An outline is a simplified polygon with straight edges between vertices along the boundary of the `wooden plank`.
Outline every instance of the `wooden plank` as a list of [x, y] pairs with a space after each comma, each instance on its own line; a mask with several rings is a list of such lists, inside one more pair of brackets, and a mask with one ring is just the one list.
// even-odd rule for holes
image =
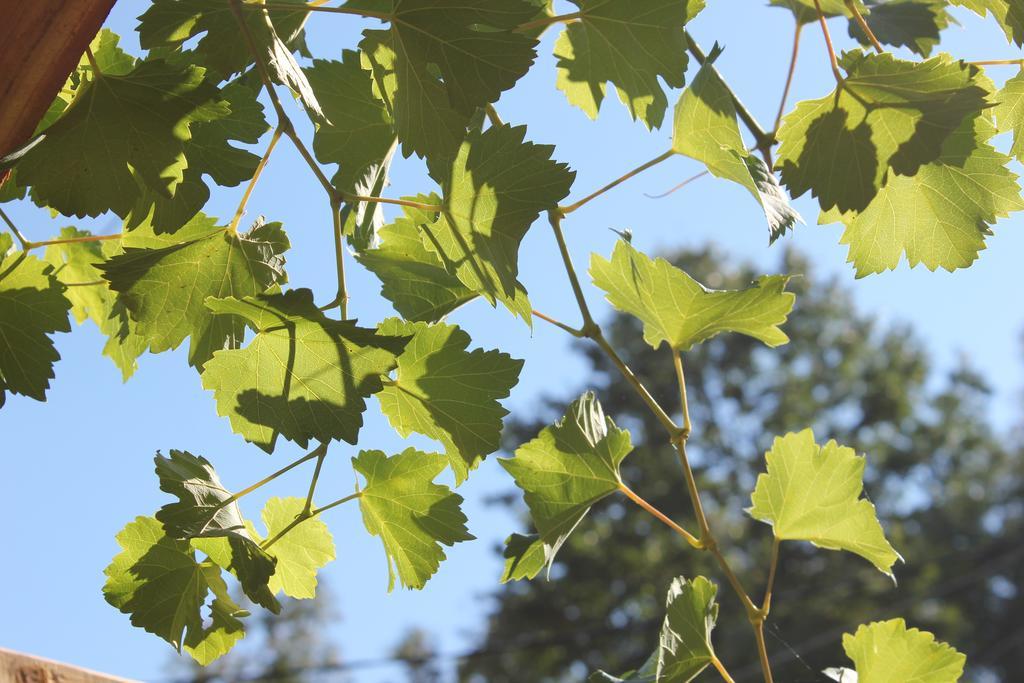
[[42, 117], [100, 28], [116, 0], [0, 0], [0, 157], [7, 155], [28, 141]]
[[107, 675], [50, 660], [0, 648], [0, 683], [138, 683], [127, 679]]

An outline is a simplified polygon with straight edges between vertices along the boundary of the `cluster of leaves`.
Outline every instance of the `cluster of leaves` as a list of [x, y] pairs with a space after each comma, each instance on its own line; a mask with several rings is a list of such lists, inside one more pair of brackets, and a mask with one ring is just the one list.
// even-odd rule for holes
[[[523, 364], [498, 350], [470, 349], [471, 337], [444, 316], [478, 297], [532, 324], [533, 313], [519, 263], [519, 246], [536, 219], [547, 213], [561, 241], [559, 220], [588, 199], [563, 208], [576, 174], [552, 157], [553, 147], [528, 141], [525, 127], [502, 123], [492, 105], [530, 70], [544, 28], [565, 23], [554, 47], [558, 86], [570, 103], [596, 118], [610, 83], [633, 118], [655, 129], [667, 118], [669, 88], [682, 88], [690, 54], [701, 65], [675, 106], [671, 146], [656, 162], [678, 154], [698, 160], [715, 176], [738, 183], [759, 203], [773, 241], [801, 220], [787, 198], [810, 192], [820, 201], [822, 221], [840, 221], [859, 276], [895, 267], [902, 256], [931, 269], [966, 267], [976, 258], [995, 219], [1024, 207], [1007, 157], [988, 143], [998, 130], [1022, 131], [1020, 76], [999, 92], [978, 67], [943, 53], [920, 62], [853, 49], [837, 61], [835, 92], [798, 105], [771, 134], [759, 129], [714, 66], [718, 49], [706, 56], [687, 33], [705, 0], [573, 0], [579, 11], [558, 17], [547, 0], [353, 0], [329, 9], [291, 0], [267, 4], [240, 0], [158, 0], [138, 19], [143, 58], [125, 54], [112, 32], [102, 31], [58, 95], [30, 144], [4, 160], [3, 201], [23, 197], [64, 216], [117, 215], [123, 232], [99, 236], [68, 226], [57, 239], [31, 243], [13, 225], [0, 244], [0, 405], [8, 392], [43, 400], [58, 356], [50, 335], [90, 318], [109, 339], [105, 351], [128, 379], [143, 352], [162, 353], [188, 342], [188, 360], [235, 433], [270, 454], [282, 437], [314, 452], [267, 478], [315, 458], [316, 466], [307, 497], [272, 499], [262, 513], [265, 535], [243, 517], [236, 502], [260, 484], [233, 493], [222, 485], [209, 460], [179, 450], [155, 457], [160, 488], [178, 500], [132, 522], [118, 536], [122, 551], [108, 568], [105, 596], [137, 624], [206, 663], [228, 650], [244, 632], [243, 611], [228, 594], [223, 572], [234, 576], [251, 602], [275, 613], [278, 595], [313, 597], [317, 572], [335, 553], [320, 512], [357, 500], [368, 532], [381, 538], [389, 562], [389, 584], [421, 589], [444, 558], [443, 546], [471, 539], [457, 494], [433, 480], [449, 468], [458, 486], [498, 445], [507, 398]], [[746, 289], [710, 291], [677, 267], [639, 252], [625, 238], [608, 260], [595, 254], [589, 274], [612, 306], [639, 319], [647, 343], [672, 349], [685, 395], [680, 354], [720, 333], [741, 333], [775, 347], [789, 340], [781, 328], [794, 304], [785, 275], [763, 276]], [[523, 491], [538, 533], [509, 539], [507, 579], [536, 576], [598, 499], [620, 492], [643, 504], [619, 476], [631, 441], [587, 394], [504, 465]], [[772, 525], [777, 541], [799, 540], [859, 554], [890, 575], [896, 558], [869, 503], [860, 499], [864, 459], [832, 442], [820, 447], [809, 431], [779, 437], [753, 494], [751, 515]], [[258, 219], [246, 233], [237, 228], [263, 163], [283, 135], [294, 141], [328, 194], [342, 273], [344, 238], [400, 315], [363, 328], [348, 317], [343, 276], [335, 300], [320, 306], [312, 290], [289, 288], [284, 258], [290, 244], [281, 224]], [[941, 0], [773, 0], [805, 23], [825, 14], [846, 16], [858, 41], [881, 40], [927, 57], [950, 18]], [[716, 587], [707, 578], [673, 582], [660, 648], [633, 680], [688, 681], [711, 663], [724, 672], [710, 645]], [[373, 395], [400, 436], [419, 434], [437, 442], [442, 452], [361, 450], [351, 463], [363, 482], [354, 493], [319, 507], [313, 501], [320, 466], [332, 441], [358, 445], [367, 399]], [[936, 681], [956, 680], [963, 658], [899, 621], [865, 626], [845, 646], [865, 681], [900, 653], [913, 651]], [[387, 28], [365, 30], [357, 50], [305, 66], [304, 24], [314, 9], [385, 20]], [[401, 201], [382, 197], [395, 151], [423, 159], [436, 188]], [[224, 223], [203, 213], [213, 185], [231, 187], [249, 183], [235, 218]], [[1016, 1], [963, 2], [971, 11], [993, 14], [1019, 46], [1024, 28]], [[315, 126], [311, 153], [300, 140], [275, 87], [292, 91]], [[278, 120], [263, 158], [240, 146], [255, 144], [271, 129], [260, 95], [271, 102]], [[606, 344], [575, 286], [585, 326], [573, 333]], [[705, 521], [698, 537], [678, 529], [698, 549], [718, 552]], [[403, 204], [403, 215], [383, 227], [380, 203]], [[684, 461], [689, 418], [681, 432], [669, 425]], [[743, 594], [755, 627], [768, 616]], [[740, 132], [741, 121], [754, 133], [754, 154]], [[329, 180], [318, 164], [338, 165]]]

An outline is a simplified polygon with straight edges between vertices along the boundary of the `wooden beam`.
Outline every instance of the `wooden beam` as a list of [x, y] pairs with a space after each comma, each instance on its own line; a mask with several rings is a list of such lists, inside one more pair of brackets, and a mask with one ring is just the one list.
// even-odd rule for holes
[[103, 23], [116, 0], [0, 0], [0, 157], [5, 156], [27, 142], [50, 105]]
[[81, 668], [0, 648], [0, 683], [136, 683], [130, 680], [98, 673]]

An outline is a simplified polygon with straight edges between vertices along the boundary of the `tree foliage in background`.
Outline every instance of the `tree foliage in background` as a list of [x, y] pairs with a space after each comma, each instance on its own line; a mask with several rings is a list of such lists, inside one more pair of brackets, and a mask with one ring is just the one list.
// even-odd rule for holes
[[[574, 0], [562, 15], [550, 0], [347, 0], [153, 0], [136, 27], [144, 55], [129, 55], [108, 29], [98, 34], [26, 145], [0, 159], [0, 201], [25, 200], [63, 217], [111, 217], [123, 225], [117, 234], [93, 234], [69, 225], [56, 238], [31, 242], [3, 210], [0, 243], [0, 407], [11, 394], [44, 401], [59, 358], [52, 336], [91, 319], [108, 338], [104, 352], [129, 379], [140, 355], [188, 346], [188, 363], [235, 434], [269, 454], [284, 440], [312, 451], [247, 486], [228, 485], [205, 456], [170, 448], [154, 457], [159, 488], [173, 499], [152, 515], [135, 517], [115, 536], [120, 549], [105, 571], [104, 598], [134, 624], [208, 665], [240, 642], [251, 619], [231, 585], [262, 610], [277, 615], [284, 599], [315, 596], [318, 571], [339, 553], [323, 514], [350, 502], [387, 556], [387, 586], [422, 589], [446, 558], [447, 547], [474, 539], [459, 493], [436, 480], [449, 469], [458, 488], [499, 445], [507, 399], [523, 364], [497, 349], [475, 349], [470, 333], [445, 321], [446, 314], [477, 299], [532, 324], [552, 324], [598, 349], [649, 413], [645, 419], [621, 394], [582, 393], [502, 463], [523, 493], [536, 532], [509, 538], [506, 579], [525, 580], [588, 556], [585, 541], [623, 521], [626, 544], [601, 547], [606, 556], [672, 557], [671, 566], [650, 560], [611, 580], [604, 609], [609, 628], [647, 620], [619, 641], [637, 650], [596, 661], [578, 644], [577, 661], [611, 667], [593, 680], [645, 680], [686, 683], [706, 670], [729, 683], [755, 658], [764, 683], [774, 683], [768, 644], [784, 594], [798, 632], [828, 634], [830, 672], [868, 682], [911, 674], [936, 683], [958, 681], [966, 658], [943, 640], [988, 628], [926, 592], [893, 600], [889, 577], [922, 575], [947, 552], [978, 560], [1010, 517], [981, 515], [962, 548], [949, 525], [926, 516], [936, 485], [950, 491], [972, 461], [960, 451], [989, 443], [949, 443], [953, 421], [977, 419], [968, 372], [921, 410], [921, 357], [905, 340], [814, 328], [819, 356], [803, 357], [811, 338], [797, 319], [829, 301], [792, 278], [809, 265], [790, 261], [782, 274], [747, 273], [729, 280], [644, 255], [625, 232], [611, 254], [592, 254], [586, 274], [621, 317], [606, 335], [592, 310], [562, 227], [575, 211], [645, 170], [682, 154], [745, 190], [771, 244], [802, 222], [790, 199], [806, 195], [818, 200], [818, 222], [843, 224], [842, 242], [858, 278], [908, 264], [953, 271], [973, 264], [998, 220], [1024, 208], [1011, 160], [1021, 157], [1020, 76], [999, 89], [984, 69], [1024, 64], [1021, 60], [967, 61], [938, 49], [953, 5], [992, 18], [1018, 48], [1024, 41], [1022, 0], [772, 0], [794, 16], [793, 61], [773, 126], [759, 124], [715, 64], [722, 48], [705, 53], [689, 30], [707, 0]], [[495, 104], [533, 67], [544, 30], [557, 30], [554, 77], [569, 104], [596, 118], [612, 88], [631, 116], [648, 128], [672, 127], [669, 148], [588, 195], [575, 186], [576, 172], [518, 122], [504, 122]], [[283, 137], [295, 147], [324, 193], [324, 223], [332, 226], [338, 289], [319, 293], [290, 285], [286, 260], [292, 239], [278, 220], [242, 222], [260, 175]], [[555, 320], [530, 304], [531, 264], [520, 262], [520, 244], [545, 217], [580, 314], [578, 324]], [[813, 99], [786, 106], [803, 25], [821, 29], [836, 88]], [[353, 258], [375, 274], [399, 317], [356, 322], [348, 313], [347, 264]], [[303, 26], [315, 21], [368, 21], [358, 45], [339, 46], [340, 59], [312, 59]], [[385, 453], [359, 438], [371, 397], [400, 436], [422, 435], [437, 449]], [[337, 441], [353, 445], [356, 487], [318, 505], [320, 469]], [[244, 518], [238, 500], [306, 462], [312, 471], [308, 488], [268, 502], [258, 521]], [[431, 180], [415, 197], [387, 196], [392, 163], [423, 163]], [[233, 217], [216, 218], [203, 213], [214, 187], [244, 187]], [[964, 490], [1003, 495], [988, 461], [965, 477]], [[806, 572], [800, 595], [773, 593], [777, 573], [792, 579]], [[821, 608], [822, 595], [845, 580], [861, 589]], [[946, 531], [944, 544], [920, 545], [930, 524]], [[855, 47], [836, 53], [832, 29], [842, 27]], [[1012, 131], [1011, 157], [991, 144], [996, 133]], [[661, 355], [659, 372], [635, 348], [641, 341]], [[308, 116], [314, 135], [307, 142], [290, 116]], [[677, 534], [675, 547], [662, 542], [653, 520]], [[403, 214], [386, 226], [382, 206], [401, 207]], [[993, 635], [985, 647], [1006, 649], [1004, 636]], [[587, 625], [562, 637], [589, 638]], [[762, 378], [785, 367], [784, 382]], [[868, 561], [880, 576], [859, 577]], [[679, 476], [660, 469], [677, 460]]]

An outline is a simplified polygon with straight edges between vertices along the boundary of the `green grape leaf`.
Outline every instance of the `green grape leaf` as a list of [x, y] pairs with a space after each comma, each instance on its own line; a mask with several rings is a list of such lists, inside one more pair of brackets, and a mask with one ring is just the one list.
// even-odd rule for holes
[[913, 177], [921, 166], [938, 159], [947, 140], [965, 120], [977, 117], [988, 105], [988, 89], [980, 69], [942, 54], [923, 62], [901, 61], [888, 54], [874, 55], [855, 50], [844, 54], [840, 63], [848, 75], [840, 88], [825, 98], [800, 102], [792, 113], [786, 116], [778, 133], [777, 165], [781, 168], [782, 179], [795, 198], [809, 191], [818, 199], [823, 210], [858, 211], [865, 209], [892, 173]]
[[[90, 43], [90, 51], [102, 74], [117, 75], [124, 75], [131, 72], [137, 63], [136, 58], [123, 51], [119, 46], [120, 36], [109, 29], [103, 27]], [[42, 132], [61, 116], [82, 89], [85, 84], [95, 80], [92, 66], [87, 56], [83, 53], [75, 70], [70, 73], [63, 86], [38, 124], [35, 134]]]
[[[367, 30], [359, 47], [369, 56], [386, 99], [391, 102], [396, 130], [406, 156], [413, 153], [446, 163], [454, 154], [465, 128], [477, 108], [494, 102], [526, 73], [534, 61], [536, 40], [514, 29], [536, 16], [537, 8], [526, 0], [482, 0], [469, 4], [455, 0], [394, 0], [388, 3], [389, 31]], [[350, 0], [345, 6], [359, 8], [362, 0]]]
[[136, 177], [150, 190], [165, 197], [172, 197], [182, 180], [187, 163], [184, 147], [191, 138], [190, 123], [217, 119], [230, 114], [227, 103], [217, 99], [219, 91], [204, 80], [204, 70], [193, 66], [180, 68], [159, 60], [142, 62], [128, 74], [103, 76], [87, 84], [62, 116], [47, 129], [45, 136], [17, 163], [19, 182], [32, 187], [32, 200], [43, 206], [49, 206], [66, 215], [93, 216], [112, 210], [120, 216], [128, 215], [139, 193]]
[[533, 578], [545, 567], [548, 550], [538, 534], [524, 535], [515, 533], [506, 538], [503, 554], [505, 561], [501, 582], [505, 583], [511, 581]]
[[[145, 350], [148, 344], [146, 339], [135, 332], [136, 325], [129, 317], [124, 305], [116, 300], [115, 294], [102, 279], [102, 274], [98, 267], [108, 259], [123, 252], [119, 240], [106, 240], [102, 242], [74, 242], [47, 246], [44, 257], [54, 268], [53, 275], [67, 287], [64, 294], [72, 306], [71, 312], [79, 324], [90, 318], [108, 338], [103, 351], [115, 364], [121, 372], [123, 380], [128, 380], [137, 368], [137, 359]], [[90, 231], [66, 227], [61, 230], [60, 237], [65, 240], [92, 236]]]
[[717, 587], [702, 575], [690, 580], [680, 577], [674, 579], [669, 589], [667, 598], [666, 615], [661, 632], [656, 679], [657, 683], [688, 683], [698, 676], [715, 658], [710, 638], [718, 616], [718, 606], [715, 600]]
[[736, 332], [753, 337], [772, 347], [787, 343], [789, 337], [778, 327], [785, 322], [794, 304], [795, 295], [784, 290], [789, 278], [781, 275], [761, 277], [745, 290], [709, 290], [684, 272], [662, 258], [651, 259], [623, 239], [616, 243], [610, 262], [597, 254], [592, 255], [590, 274], [595, 285], [607, 292], [607, 300], [617, 309], [635, 316], [644, 323], [644, 340], [656, 349], [665, 341], [674, 349], [683, 351], [722, 332]]
[[1024, 161], [1024, 69], [1015, 76], [1007, 80], [996, 97], [998, 102], [994, 109], [994, 113], [999, 134], [1013, 130], [1013, 141], [1010, 151], [1011, 156], [1020, 161]]
[[202, 571], [209, 588], [215, 597], [210, 606], [210, 623], [203, 628], [201, 632], [190, 631], [183, 647], [199, 665], [206, 666], [225, 654], [245, 635], [244, 627], [240, 619], [250, 614], [238, 606], [230, 595], [221, 574], [219, 567], [203, 566]]
[[204, 367], [202, 377], [203, 387], [214, 392], [218, 414], [228, 417], [235, 432], [269, 453], [273, 451], [278, 435], [306, 447], [311, 439], [323, 442], [340, 439], [355, 445], [366, 405], [365, 398], [382, 390], [381, 376], [393, 370], [407, 340], [377, 334], [375, 330], [358, 327], [354, 321], [338, 321], [326, 317], [316, 306], [310, 289], [298, 289], [279, 294], [207, 300], [207, 305], [214, 313], [238, 316], [249, 320], [257, 336], [243, 349], [217, 351]]
[[133, 248], [143, 240], [141, 234], [131, 233], [124, 239], [125, 253], [111, 259], [101, 266], [105, 278], [136, 323], [135, 332], [146, 339], [152, 352], [157, 353], [176, 348], [186, 337], [190, 338], [189, 365], [201, 368], [218, 349], [238, 348], [244, 335], [244, 320], [234, 316], [216, 316], [204, 303], [208, 297], [242, 297], [260, 294], [272, 286], [285, 281], [283, 252], [289, 245], [279, 223], [264, 224], [259, 220], [248, 233], [236, 233], [215, 226], [216, 220], [199, 213], [187, 227], [173, 236], [182, 240], [164, 247]]
[[440, 454], [423, 452], [409, 448], [399, 454], [389, 457], [380, 451], [362, 451], [352, 461], [354, 469], [365, 477], [366, 485], [361, 491], [359, 501], [364, 523], [369, 533], [381, 538], [387, 559], [389, 576], [388, 591], [393, 590], [396, 576], [404, 588], [421, 589], [438, 568], [445, 555], [441, 545], [451, 546], [455, 543], [474, 539], [466, 527], [467, 519], [460, 508], [463, 498], [445, 486], [433, 483], [434, 478], [446, 467], [446, 458]]
[[[326, 524], [318, 518], [308, 518], [278, 539], [268, 550], [277, 560], [276, 570], [270, 581], [270, 590], [274, 593], [283, 592], [294, 599], [306, 599], [315, 597], [318, 570], [335, 559], [335, 547], [333, 538]], [[303, 510], [306, 499], [295, 497], [281, 498], [275, 497], [269, 499], [264, 507], [261, 515], [267, 530], [267, 538], [273, 538], [298, 516]]]
[[[881, 43], [895, 47], [905, 47], [923, 57], [928, 57], [932, 49], [940, 40], [940, 31], [948, 27], [951, 20], [944, 0], [867, 0], [866, 4], [871, 12], [863, 15], [872, 33]], [[850, 36], [867, 48], [871, 48], [871, 42], [860, 27], [858, 22], [850, 20], [848, 30]]]
[[305, 69], [306, 76], [330, 123], [321, 123], [317, 125], [313, 140], [313, 150], [320, 163], [340, 165], [332, 180], [336, 188], [352, 193], [369, 171], [380, 164], [389, 154], [394, 137], [391, 118], [385, 103], [373, 95], [371, 74], [361, 67], [359, 53], [344, 49], [341, 61], [315, 60], [313, 66]]
[[50, 381], [54, 377], [53, 365], [60, 357], [49, 335], [58, 332], [71, 332], [68, 313], [72, 305], [65, 297], [66, 288], [53, 275], [53, 266], [25, 252], [10, 252], [12, 244], [10, 236], [4, 232], [0, 237], [0, 406], [4, 405], [6, 392], [24, 395], [43, 402]]
[[[227, 0], [155, 0], [139, 18], [138, 33], [141, 46], [148, 50], [167, 47], [180, 50], [187, 41], [201, 35], [193, 50], [189, 50], [189, 58], [206, 67], [222, 79], [243, 71], [254, 63], [254, 58]], [[283, 0], [277, 5], [296, 4], [295, 10], [278, 7], [268, 10], [276, 33], [272, 36], [263, 18], [264, 11], [250, 3], [242, 2], [245, 20], [259, 47], [265, 61], [269, 61], [273, 51], [273, 39], [278, 33], [287, 46], [296, 47], [301, 43], [302, 28], [308, 15], [304, 0]]]
[[561, 420], [543, 429], [536, 438], [518, 447], [513, 458], [498, 460], [522, 490], [533, 521], [545, 546], [545, 564], [550, 568], [559, 549], [594, 504], [620, 489], [622, 484], [619, 472], [620, 463], [632, 450], [629, 432], [618, 428], [605, 413], [593, 393], [587, 392], [571, 404]]
[[[275, 572], [275, 559], [260, 547], [257, 537], [251, 533], [231, 492], [223, 486], [212, 465], [205, 458], [183, 451], [170, 450], [170, 458], [157, 454], [155, 460], [161, 490], [177, 497], [179, 502], [166, 504], [155, 514], [169, 537], [181, 539], [216, 539], [215, 543], [199, 544], [219, 565], [235, 574], [247, 596], [255, 602], [277, 613], [280, 607], [267, 587], [271, 577]], [[219, 540], [220, 552], [211, 549]]]
[[122, 550], [105, 570], [107, 578], [103, 591], [105, 600], [123, 613], [130, 615], [132, 624], [164, 639], [180, 651], [185, 641], [198, 643], [202, 640], [203, 622], [201, 612], [209, 587], [202, 567], [196, 560], [188, 541], [171, 538], [165, 534], [161, 523], [150, 517], [138, 517], [117, 534], [116, 539]]
[[[47, 246], [42, 259], [53, 266], [52, 276], [67, 287], [64, 295], [71, 304], [71, 312], [77, 323], [81, 324], [90, 319], [99, 326], [103, 325], [110, 312], [114, 297], [104, 282], [97, 285], [81, 286], [85, 283], [93, 283], [101, 280], [101, 272], [95, 267], [105, 260], [102, 243], [85, 241], [51, 245]], [[80, 230], [69, 226], [61, 229], [58, 238], [70, 240], [91, 237], [92, 233], [87, 230]]]
[[759, 475], [748, 513], [754, 518], [772, 525], [775, 537], [780, 540], [803, 540], [825, 549], [850, 551], [866, 559], [891, 578], [893, 563], [902, 559], [886, 539], [872, 503], [861, 497], [865, 458], [831, 440], [823, 446], [816, 445], [811, 429], [776, 438], [766, 455], [767, 473]]
[[689, 87], [685, 90], [676, 106], [673, 130], [673, 151], [704, 163], [713, 175], [736, 182], [748, 190], [762, 207], [769, 225], [769, 238], [771, 243], [802, 219], [792, 207], [774, 175], [759, 158], [747, 152], [737, 124], [735, 109], [730, 92], [710, 60], [700, 70]]
[[231, 142], [256, 143], [268, 128], [263, 106], [258, 102], [256, 92], [241, 82], [230, 84], [220, 91], [220, 96], [230, 111], [214, 120], [196, 123], [191, 126], [192, 138], [184, 145], [188, 165], [172, 199], [150, 191], [139, 181], [140, 195], [125, 220], [126, 230], [145, 229], [160, 233], [173, 233], [187, 225], [205, 205], [210, 197], [210, 190], [202, 176], [209, 175], [219, 186], [236, 186], [252, 178], [261, 158], [249, 151], [234, 146]]
[[839, 218], [846, 226], [840, 242], [849, 246], [848, 261], [853, 263], [858, 277], [896, 268], [904, 253], [911, 268], [921, 263], [931, 271], [940, 267], [950, 271], [971, 266], [985, 246], [985, 239], [997, 219], [1024, 208], [1016, 175], [1005, 166], [1011, 159], [986, 143], [995, 131], [986, 119], [965, 122], [961, 130], [947, 140], [939, 159], [922, 167], [914, 177], [893, 175], [864, 212], [839, 215], [834, 213], [823, 215], [822, 221]]
[[1008, 39], [1019, 47], [1024, 46], [1024, 4], [1017, 0], [950, 0], [950, 4], [964, 7], [983, 17], [990, 12], [1003, 29]]
[[[448, 272], [439, 257], [423, 245], [419, 226], [436, 222], [437, 214], [410, 207], [403, 207], [404, 214], [379, 231], [380, 243], [374, 248], [356, 253], [356, 259], [382, 281], [381, 293], [406, 320], [433, 322], [440, 320], [457, 308], [478, 296]], [[435, 195], [406, 197], [406, 199], [426, 204], [440, 205], [441, 199]]]
[[885, 622], [875, 622], [860, 626], [854, 634], [843, 634], [843, 647], [846, 654], [855, 663], [858, 683], [956, 683], [962, 675], [966, 660], [965, 656], [949, 645], [936, 640], [933, 634], [913, 628], [908, 629], [903, 619], [893, 619]]
[[575, 175], [566, 165], [551, 160], [552, 146], [524, 142], [526, 127], [491, 126], [484, 132], [471, 132], [463, 144], [451, 169], [442, 182], [444, 196], [442, 217], [435, 223], [421, 225], [425, 246], [440, 256], [448, 271], [454, 275], [469, 289], [480, 294], [492, 304], [500, 300], [514, 313], [521, 315], [529, 322], [528, 303], [524, 308], [525, 291], [518, 279], [518, 250], [523, 237], [541, 212], [554, 208], [560, 200], [567, 196]]
[[415, 432], [442, 443], [458, 486], [485, 457], [499, 448], [503, 417], [509, 413], [499, 404], [517, 383], [524, 362], [497, 350], [467, 349], [471, 340], [468, 334], [455, 325], [414, 323], [392, 318], [384, 321], [378, 328], [382, 335], [412, 337], [398, 359], [395, 379], [384, 387], [378, 395], [382, 412], [403, 438]]
[[580, 19], [567, 25], [555, 44], [554, 53], [558, 59], [556, 84], [571, 104], [581, 108], [591, 119], [596, 118], [605, 95], [607, 82], [614, 84], [620, 99], [635, 120], [640, 119], [649, 129], [660, 127], [669, 103], [658, 78], [671, 88], [683, 87], [687, 64], [687, 43], [684, 25], [703, 5], [703, 1], [685, 0], [651, 0], [641, 3], [634, 0], [572, 0], [579, 9]]

